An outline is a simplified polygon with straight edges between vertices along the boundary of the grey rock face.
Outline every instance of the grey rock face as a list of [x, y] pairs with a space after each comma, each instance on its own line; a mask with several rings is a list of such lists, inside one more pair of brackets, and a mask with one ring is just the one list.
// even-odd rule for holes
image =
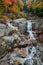
[[23, 18], [14, 20], [13, 21], [18, 27], [20, 32], [22, 33], [26, 31], [27, 23], [25, 18]]
[[6, 25], [0, 23], [0, 37], [3, 36], [4, 36], [6, 27]]
[[4, 36], [3, 39], [7, 42], [12, 42], [14, 39], [14, 37], [12, 36]]
[[32, 60], [28, 59], [24, 62], [24, 65], [33, 65], [33, 60], [31, 59]]

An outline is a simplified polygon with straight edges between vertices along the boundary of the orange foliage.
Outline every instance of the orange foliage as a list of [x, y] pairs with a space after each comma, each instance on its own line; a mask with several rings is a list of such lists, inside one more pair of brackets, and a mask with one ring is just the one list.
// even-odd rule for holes
[[12, 4], [11, 0], [4, 0], [4, 4], [12, 5], [10, 4]]
[[33, 7], [31, 6], [31, 2], [30, 0], [27, 6], [29, 8]]
[[23, 4], [22, 0], [18, 0], [20, 5], [24, 6], [24, 2]]
[[26, 6], [29, 8], [31, 8], [31, 5], [28, 5], [30, 6]]
[[39, 3], [36, 3], [32, 4], [32, 7], [36, 7], [38, 4]]
[[16, 12], [17, 6], [15, 5], [10, 9], [14, 12]]
[[14, 0], [12, 1], [15, 3], [18, 1]]

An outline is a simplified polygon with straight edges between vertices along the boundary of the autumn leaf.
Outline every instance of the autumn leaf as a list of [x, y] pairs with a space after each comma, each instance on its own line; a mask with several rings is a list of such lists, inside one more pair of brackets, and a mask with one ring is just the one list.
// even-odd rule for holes
[[22, 0], [18, 0], [18, 1], [20, 5], [24, 6], [24, 2], [23, 4]]
[[17, 1], [15, 0], [12, 1], [16, 4]]
[[16, 12], [17, 6], [15, 5], [10, 9], [14, 12]]
[[41, 2], [36, 6], [38, 7], [42, 7], [43, 9], [43, 2]]
[[4, 3], [5, 4], [11, 5], [12, 4], [11, 0], [5, 0]]

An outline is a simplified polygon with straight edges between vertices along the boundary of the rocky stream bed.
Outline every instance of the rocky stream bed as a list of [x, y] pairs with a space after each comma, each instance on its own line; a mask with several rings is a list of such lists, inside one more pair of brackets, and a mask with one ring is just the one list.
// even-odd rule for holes
[[[32, 30], [32, 23], [30, 23], [31, 22], [31, 20], [26, 20], [27, 19], [21, 18], [21, 19], [16, 19], [16, 20], [10, 21], [10, 23], [8, 22], [7, 25], [3, 24], [3, 23], [0, 23], [0, 65], [43, 65], [43, 42], [42, 41], [39, 41], [39, 38], [38, 35], [37, 35], [39, 32], [36, 34], [36, 30], [35, 31]], [[29, 22], [30, 24], [27, 24], [27, 21]], [[40, 24], [41, 26], [40, 27], [42, 27], [42, 25]], [[38, 26], [36, 28], [38, 28]], [[30, 26], [27, 26], [30, 25]], [[42, 35], [43, 35], [43, 32]], [[29, 27], [31, 27], [29, 28]], [[33, 21], [33, 20], [32, 20]], [[34, 21], [35, 21], [35, 20]], [[33, 22], [34, 23], [34, 22]], [[27, 27], [28, 27], [28, 28]], [[43, 39], [43, 38], [42, 38]]]

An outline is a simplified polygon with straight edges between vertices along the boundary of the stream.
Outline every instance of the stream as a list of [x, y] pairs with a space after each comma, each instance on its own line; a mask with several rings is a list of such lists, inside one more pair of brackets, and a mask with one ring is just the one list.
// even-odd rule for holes
[[[30, 46], [29, 45], [25, 47], [24, 49], [26, 49], [27, 56], [23, 58], [23, 56], [19, 54], [18, 54], [17, 53], [15, 54], [15, 52], [14, 53], [15, 49], [14, 49], [14, 51], [13, 51], [11, 53], [9, 51], [10, 54], [9, 57], [11, 58], [8, 60], [10, 64], [7, 65], [12, 65], [13, 64], [13, 65], [34, 65], [34, 61], [36, 61], [36, 60], [33, 60], [34, 58], [37, 58], [37, 57], [34, 57], [35, 55], [37, 55], [37, 49], [38, 48], [37, 45], [35, 46], [32, 45], [32, 46]], [[31, 41], [31, 40], [36, 40], [35, 36], [34, 36], [34, 31], [32, 30], [32, 23], [31, 20], [27, 20], [27, 31], [29, 34], [28, 36], [30, 37], [28, 38]], [[19, 40], [18, 38], [19, 38], [19, 35], [16, 33], [16, 36], [14, 32], [13, 35], [10, 36], [9, 35], [7, 35], [3, 37], [4, 39], [6, 41], [9, 48], [9, 44], [12, 44], [13, 41], [15, 37], [17, 40], [16, 41]], [[15, 29], [18, 30], [18, 28], [13, 26], [13, 25], [10, 24], [9, 22], [7, 24], [9, 28], [13, 29], [13, 30]], [[22, 47], [21, 48], [19, 48], [19, 50], [17, 52], [20, 52], [21, 51], [21, 52], [25, 52], [22, 50]], [[21, 38], [20, 38], [20, 41], [21, 41]], [[16, 51], [18, 48], [16, 48]], [[15, 64], [15, 63], [18, 63], [18, 64]], [[13, 46], [11, 45], [11, 47]], [[30, 50], [30, 53], [29, 53]], [[3, 59], [6, 60], [6, 59]], [[16, 62], [13, 61], [16, 61]], [[39, 50], [38, 51], [39, 52]], [[28, 42], [29, 43], [29, 42]], [[37, 42], [38, 43], [38, 42]], [[7, 48], [8, 49], [8, 48]], [[8, 58], [7, 58], [8, 59]], [[41, 62], [40, 62], [41, 63]], [[13, 63], [14, 63], [14, 64]], [[3, 64], [4, 65], [4, 64]], [[38, 64], [37, 64], [38, 65]], [[43, 65], [43, 64], [42, 65]]]
[[35, 38], [33, 33], [35, 32], [33, 31], [32, 30], [32, 24], [31, 20], [27, 20], [27, 31], [29, 34], [30, 40], [36, 40], [36, 38]]

